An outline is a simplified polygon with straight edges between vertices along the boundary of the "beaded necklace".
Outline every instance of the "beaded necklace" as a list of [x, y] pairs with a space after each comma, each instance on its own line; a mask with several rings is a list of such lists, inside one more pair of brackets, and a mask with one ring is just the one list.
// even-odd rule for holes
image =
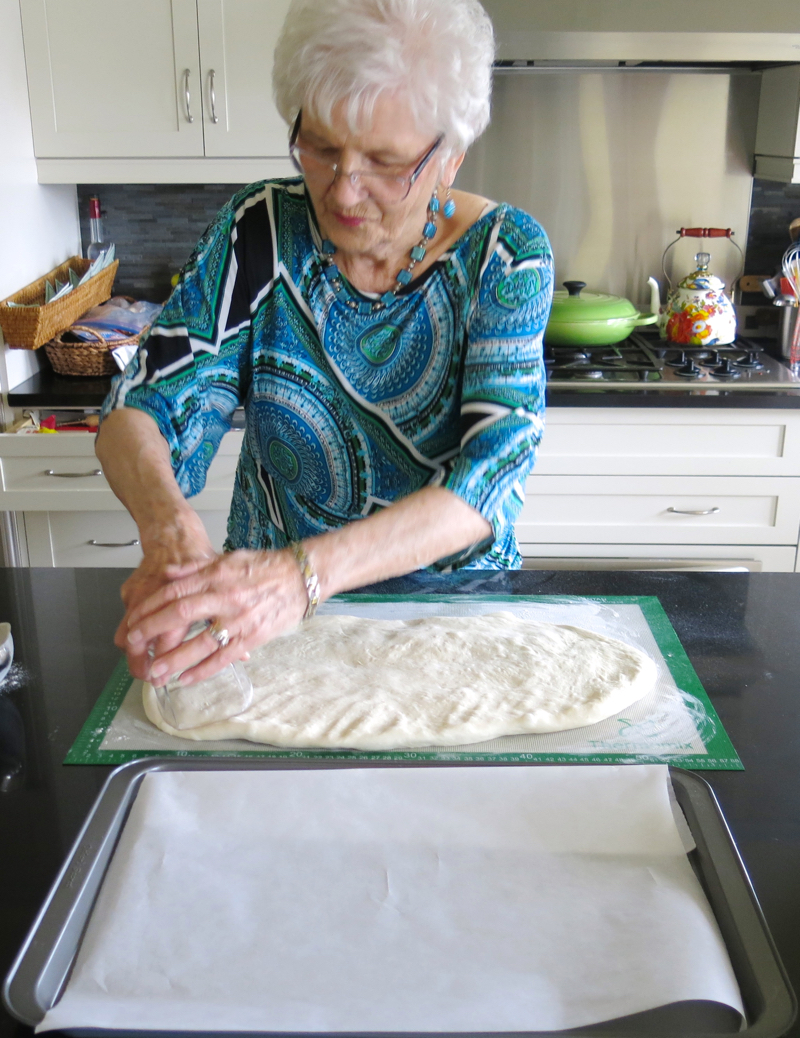
[[[392, 305], [397, 299], [396, 289], [387, 290], [375, 301], [357, 301], [351, 298], [338, 267], [333, 260], [333, 256], [336, 252], [336, 246], [328, 239], [323, 239], [321, 245], [321, 255], [324, 276], [339, 301], [360, 314], [366, 315], [383, 310]], [[438, 216], [441, 204], [435, 191], [428, 205], [427, 220], [423, 228], [421, 240], [411, 249], [409, 265], [399, 271], [395, 280], [398, 288], [403, 287], [411, 282], [415, 266], [424, 259], [429, 244], [438, 231]], [[443, 209], [444, 214], [448, 219], [455, 211], [455, 204], [450, 198], [448, 189], [448, 196]]]

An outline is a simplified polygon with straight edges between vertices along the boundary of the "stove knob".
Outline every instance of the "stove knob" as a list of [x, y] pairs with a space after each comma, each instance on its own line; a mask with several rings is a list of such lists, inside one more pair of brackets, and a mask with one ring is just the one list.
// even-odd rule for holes
[[758, 358], [758, 351], [752, 350], [748, 351], [744, 359], [738, 362], [740, 366], [750, 368], [757, 369], [763, 367]]
[[667, 361], [667, 364], [672, 367], [679, 368], [691, 362], [688, 360], [685, 351], [679, 351], [676, 355]]
[[700, 374], [700, 369], [691, 358], [685, 360], [685, 362], [681, 367], [677, 368], [677, 373], [684, 376], [695, 376]]
[[707, 365], [710, 366], [714, 365], [719, 365], [722, 363], [719, 351], [714, 349], [707, 360]]
[[729, 376], [737, 374], [729, 357], [725, 357], [721, 361], [718, 366], [713, 369], [712, 373], [717, 376]]

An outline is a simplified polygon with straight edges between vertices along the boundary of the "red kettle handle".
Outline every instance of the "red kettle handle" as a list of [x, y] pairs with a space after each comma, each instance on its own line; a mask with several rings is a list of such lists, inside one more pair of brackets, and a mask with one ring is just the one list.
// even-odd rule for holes
[[722, 237], [731, 238], [734, 232], [731, 228], [715, 228], [689, 227], [691, 228], [682, 227], [676, 232], [681, 238], [685, 237], [706, 238], [717, 238]]

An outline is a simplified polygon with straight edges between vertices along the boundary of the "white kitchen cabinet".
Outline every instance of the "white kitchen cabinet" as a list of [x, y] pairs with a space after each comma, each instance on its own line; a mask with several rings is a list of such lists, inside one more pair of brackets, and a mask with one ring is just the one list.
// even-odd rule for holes
[[[137, 527], [127, 511], [54, 511], [54, 512], [23, 512], [23, 522], [27, 545], [28, 562], [29, 566], [58, 567], [103, 567], [134, 568], [141, 562], [142, 556]], [[215, 550], [221, 551], [226, 535], [227, 511], [209, 511], [199, 510], [199, 514]]]
[[273, 102], [271, 80], [273, 51], [290, 0], [197, 0], [200, 40], [200, 57], [203, 77], [202, 98], [206, 156], [286, 156], [288, 144], [287, 129]]
[[[66, 432], [51, 436], [39, 434], [0, 435], [0, 511], [30, 512], [85, 511], [124, 511], [104, 477], [94, 452], [94, 436], [81, 432]], [[241, 430], [233, 430], [225, 436], [208, 472], [205, 489], [191, 500], [193, 507], [200, 511], [229, 510], [235, 471], [243, 434]]]
[[620, 568], [667, 568], [671, 560], [742, 562], [754, 563], [767, 570], [795, 570], [800, 529], [800, 410], [641, 408], [552, 408], [547, 411], [547, 426], [535, 472], [527, 481], [525, 502], [516, 530], [527, 567], [566, 566], [581, 567], [588, 558], [610, 567], [616, 559]]
[[588, 535], [593, 543], [642, 544], [797, 544], [800, 509], [800, 479], [744, 477], [582, 476], [543, 476], [533, 480], [533, 492], [529, 492], [516, 526], [518, 539], [524, 543], [579, 541]]
[[[138, 0], [134, 5], [118, 0], [20, 0], [36, 160], [58, 160], [102, 175], [103, 166], [85, 165], [86, 160], [136, 160], [143, 164], [157, 159], [279, 156], [288, 170], [286, 129], [272, 101], [271, 80], [272, 54], [289, 0]], [[120, 176], [126, 168], [128, 181], [137, 167], [120, 163]]]
[[[0, 510], [17, 513], [16, 533], [25, 543], [19, 545], [20, 558], [30, 566], [105, 567], [135, 567], [142, 558], [136, 526], [107, 483], [94, 454], [94, 436], [80, 432], [49, 435], [38, 434], [0, 435]], [[235, 472], [243, 435], [240, 429], [227, 433], [208, 472], [205, 490], [190, 500], [205, 525], [213, 546], [220, 551], [224, 541]]]
[[535, 548], [536, 554], [524, 557], [523, 568], [546, 570], [556, 569], [615, 570], [723, 571], [794, 572], [796, 568], [797, 551], [795, 546], [733, 545], [685, 545], [675, 546], [659, 544], [624, 545], [573, 544], [540, 545]]
[[[199, 94], [200, 70], [195, 0], [138, 0], [133, 5], [119, 0], [78, 0], [67, 4], [56, 0], [21, 0], [24, 43], [36, 157], [202, 156], [203, 152], [203, 121]], [[189, 122], [185, 96], [189, 92]]]
[[[752, 568], [773, 571], [795, 571], [800, 527], [800, 410], [641, 408], [549, 408], [539, 461], [526, 486], [526, 500], [516, 528], [521, 550], [528, 568]], [[93, 436], [81, 432], [52, 435], [0, 435], [0, 510], [22, 513], [30, 565], [135, 566], [140, 558], [134, 525], [111, 491], [95, 460]], [[209, 471], [206, 489], [190, 502], [202, 516], [215, 546], [221, 547], [243, 432], [235, 429], [226, 435]]]
[[537, 476], [553, 475], [778, 476], [800, 476], [800, 410], [741, 409], [623, 408], [550, 407], [547, 411], [545, 432], [535, 470]]

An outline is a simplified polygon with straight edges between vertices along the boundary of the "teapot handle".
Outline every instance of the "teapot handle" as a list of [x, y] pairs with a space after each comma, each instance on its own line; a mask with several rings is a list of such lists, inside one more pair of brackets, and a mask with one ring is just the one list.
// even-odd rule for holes
[[730, 228], [706, 228], [696, 227], [686, 228], [682, 227], [676, 233], [681, 237], [705, 237], [712, 238], [723, 237], [732, 238], [734, 231]]
[[675, 232], [679, 236], [668, 244], [662, 255], [662, 272], [668, 286], [668, 291], [672, 289], [672, 283], [667, 273], [665, 264], [667, 254], [672, 247], [684, 237], [709, 238], [727, 238], [740, 254], [741, 266], [737, 274], [731, 281], [728, 291], [732, 291], [734, 286], [744, 272], [745, 260], [743, 252], [738, 243], [733, 240], [734, 232], [731, 228], [724, 228], [682, 227]]

